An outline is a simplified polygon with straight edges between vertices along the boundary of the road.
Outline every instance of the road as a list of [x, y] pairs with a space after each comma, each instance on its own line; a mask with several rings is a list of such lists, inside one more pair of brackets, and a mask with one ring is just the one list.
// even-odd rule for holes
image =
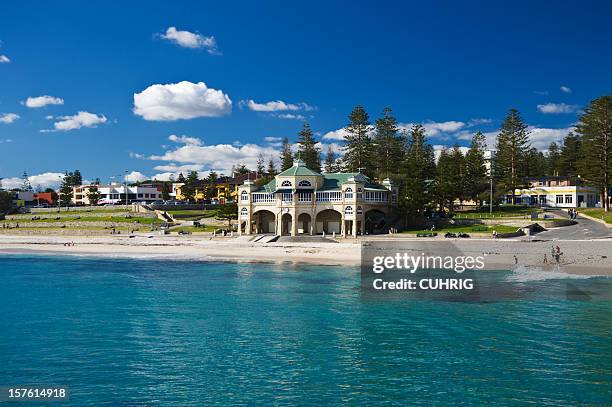
[[[548, 240], [578, 240], [597, 239], [609, 237], [612, 237], [612, 229], [601, 223], [580, 216], [575, 220], [579, 223], [575, 225], [557, 228], [542, 232], [535, 235], [537, 239]], [[567, 217], [567, 213], [564, 211], [555, 211], [555, 214]]]

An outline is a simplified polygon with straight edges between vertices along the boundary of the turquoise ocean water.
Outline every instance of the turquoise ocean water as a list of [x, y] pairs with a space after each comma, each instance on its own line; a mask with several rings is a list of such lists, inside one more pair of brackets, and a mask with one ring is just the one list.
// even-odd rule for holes
[[[358, 268], [198, 262], [129, 260], [15, 255], [0, 256], [0, 385], [31, 384], [61, 384], [70, 386], [71, 400], [57, 405], [241, 405], [297, 404], [302, 405], [433, 405], [612, 405], [612, 302], [604, 299], [567, 298], [532, 295], [538, 291], [568, 285], [555, 274], [497, 273], [498, 282], [520, 288], [528, 296], [489, 302], [404, 301], [366, 300], [360, 294]], [[587, 293], [611, 289], [610, 278], [571, 279], [571, 286]]]

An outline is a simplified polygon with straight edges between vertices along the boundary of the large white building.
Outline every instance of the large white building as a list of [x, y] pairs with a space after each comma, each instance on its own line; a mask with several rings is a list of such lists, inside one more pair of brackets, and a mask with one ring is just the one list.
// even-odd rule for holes
[[321, 174], [307, 168], [302, 160], [297, 159], [293, 166], [277, 175], [267, 184], [259, 187], [252, 181], [246, 181], [238, 189], [239, 234], [270, 233], [280, 235], [291, 235], [338, 234], [342, 236], [383, 232], [389, 226], [387, 222], [392, 209], [396, 205], [398, 191], [387, 178], [382, 184], [375, 183], [361, 173], [341, 173]]
[[[526, 180], [529, 184], [528, 188], [515, 189], [515, 199], [517, 204], [556, 208], [566, 208], [595, 207], [599, 202], [599, 194], [597, 188], [582, 185], [578, 182], [568, 177], [545, 177], [541, 178], [530, 178]], [[512, 203], [512, 194], [506, 195], [506, 203]]]
[[97, 204], [109, 204], [126, 203], [126, 198], [128, 202], [151, 202], [161, 200], [162, 196], [161, 188], [148, 186], [127, 186], [127, 192], [125, 185], [119, 184], [113, 184], [109, 185], [82, 185], [73, 187], [72, 198], [72, 202], [76, 205], [91, 205], [90, 201], [88, 197], [88, 192], [93, 188], [97, 188], [100, 195], [100, 199]]

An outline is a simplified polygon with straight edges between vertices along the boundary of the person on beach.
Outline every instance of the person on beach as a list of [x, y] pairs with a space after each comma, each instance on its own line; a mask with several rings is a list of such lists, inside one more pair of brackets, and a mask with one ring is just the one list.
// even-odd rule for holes
[[544, 255], [543, 264], [548, 264], [548, 260], [547, 255], [545, 252]]

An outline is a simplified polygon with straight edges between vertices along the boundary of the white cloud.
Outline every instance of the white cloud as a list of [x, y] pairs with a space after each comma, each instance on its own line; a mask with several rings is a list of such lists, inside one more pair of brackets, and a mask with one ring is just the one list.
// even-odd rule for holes
[[204, 36], [196, 32], [177, 30], [176, 27], [171, 26], [166, 30], [165, 34], [159, 34], [160, 37], [176, 44], [182, 47], [195, 49], [199, 48], [206, 49], [208, 53], [215, 55], [220, 55], [215, 37], [213, 36]]
[[202, 144], [202, 140], [198, 139], [199, 138], [189, 137], [184, 135], [180, 136], [175, 135], [171, 135], [167, 138], [171, 141], [181, 144], [193, 145], [197, 146]]
[[173, 121], [183, 119], [191, 119], [199, 117], [218, 117], [231, 113], [232, 102], [227, 94], [222, 91], [209, 88], [204, 82], [194, 83], [186, 81], [172, 84], [154, 84], [139, 93], [134, 93], [134, 113], [149, 121]]
[[13, 113], [3, 113], [1, 114], [0, 115], [0, 123], [9, 124], [13, 123], [15, 121], [21, 117], [17, 114]]
[[164, 181], [169, 181], [174, 180], [176, 179], [178, 174], [176, 174], [172, 172], [167, 172], [163, 173], [160, 173], [156, 174], [151, 177], [153, 180]]
[[560, 89], [562, 92], [567, 93], [572, 93], [572, 89], [566, 86], [561, 86]]
[[278, 157], [280, 151], [272, 146], [262, 146], [254, 144], [248, 144], [237, 146], [229, 144], [205, 145], [186, 144], [178, 147], [173, 150], [169, 150], [161, 155], [153, 155], [148, 158], [155, 161], [166, 161], [169, 163], [155, 168], [161, 171], [170, 171], [173, 173], [181, 166], [188, 165], [200, 169], [215, 169], [226, 174], [230, 174], [232, 165], [243, 164], [252, 169], [256, 167], [257, 160], [260, 154], [267, 158], [271, 157], [274, 158]]
[[[49, 188], [56, 188], [59, 186], [64, 175], [63, 173], [55, 172], [47, 172], [42, 174], [34, 175], [30, 175], [28, 178], [32, 186], [36, 189], [40, 187], [42, 189]], [[20, 188], [23, 184], [23, 178], [19, 177], [12, 177], [10, 178], [5, 178], [1, 180], [3, 188], [7, 189]]]
[[143, 154], [131, 152], [129, 152], [129, 156], [130, 158], [143, 159], [145, 158], [145, 155]]
[[[434, 158], [437, 162], [441, 154], [441, 151], [445, 148], [450, 152], [451, 152], [454, 146], [448, 146], [436, 144], [432, 146], [434, 151]], [[468, 147], [460, 146], [459, 149], [462, 153], [463, 154], [465, 155], [469, 149]]]
[[5, 55], [0, 55], [0, 63], [9, 63], [12, 61]]
[[21, 102], [26, 106], [30, 108], [38, 108], [43, 107], [49, 105], [63, 105], [64, 101], [62, 98], [46, 95], [35, 97], [28, 97], [25, 102]]
[[543, 91], [534, 91], [534, 93], [540, 95], [545, 96], [549, 94], [549, 92], [545, 90]]
[[83, 128], [81, 127], [95, 128], [98, 124], [103, 124], [107, 122], [107, 118], [102, 115], [98, 115], [80, 110], [77, 114], [70, 116], [61, 116], [57, 117], [58, 121], [54, 123], [54, 130], [41, 130], [41, 132], [68, 131]]
[[161, 171], [171, 172], [177, 174], [181, 172], [185, 173], [189, 171], [203, 171], [203, 166], [198, 164], [194, 164], [178, 165], [174, 163], [170, 163], [166, 165], [159, 165], [154, 167], [154, 170]]
[[[542, 128], [533, 126], [529, 126], [528, 128], [531, 145], [539, 150], [546, 150], [553, 141], [560, 143], [569, 132], [574, 130], [574, 127], [561, 128], [557, 129], [551, 128]], [[496, 145], [496, 139], [499, 131], [483, 132], [488, 149], [494, 149]], [[462, 131], [456, 135], [456, 139], [468, 141], [472, 139], [473, 134], [472, 132]]]
[[0, 139], [0, 144], [5, 143], [9, 143], [13, 142], [13, 140], [9, 138], [5, 139]]
[[295, 120], [299, 120], [301, 121], [305, 120], [305, 117], [303, 115], [299, 114], [285, 113], [281, 113], [283, 114], [271, 114], [271, 116], [283, 119]]
[[575, 105], [571, 105], [563, 103], [547, 103], [545, 104], [541, 104], [537, 105], [538, 110], [542, 113], [547, 114], [554, 114], [573, 113], [578, 112], [581, 106]]
[[125, 179], [129, 182], [140, 182], [144, 181], [148, 179], [145, 175], [140, 172], [136, 171], [132, 171], [125, 176]]
[[298, 111], [302, 110], [306, 111], [310, 111], [315, 108], [305, 103], [287, 103], [281, 100], [265, 102], [266, 103], [258, 103], [253, 100], [248, 100], [246, 101], [241, 101], [239, 104], [247, 106], [250, 110], [260, 112], [266, 112], [289, 111]]
[[487, 118], [478, 118], [476, 119], [472, 119], [468, 121], [467, 125], [468, 127], [472, 127], [485, 124], [489, 124], [493, 123], [493, 119]]
[[346, 135], [347, 135], [347, 131], [343, 128], [337, 130], [328, 132], [322, 136], [322, 139], [327, 140], [344, 140]]

